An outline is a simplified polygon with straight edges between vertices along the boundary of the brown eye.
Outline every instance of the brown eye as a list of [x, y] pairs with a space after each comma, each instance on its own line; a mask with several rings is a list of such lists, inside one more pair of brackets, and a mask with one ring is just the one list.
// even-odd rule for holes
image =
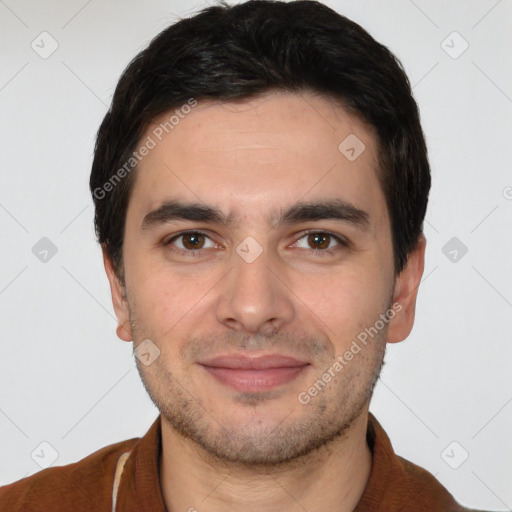
[[320, 249], [320, 250], [328, 248], [330, 244], [331, 235], [324, 233], [313, 233], [308, 235], [307, 241], [309, 245], [312, 249]]
[[302, 249], [306, 249], [316, 256], [319, 256], [331, 254], [344, 248], [348, 248], [348, 242], [343, 238], [330, 233], [328, 232], [316, 231], [304, 234], [301, 238], [299, 238], [293, 246]]
[[171, 246], [183, 252], [187, 252], [191, 254], [195, 254], [194, 251], [198, 251], [202, 249], [208, 249], [216, 247], [214, 243], [205, 233], [190, 231], [188, 232], [184, 232], [172, 238], [163, 244], [166, 246]]
[[204, 245], [205, 241], [205, 236], [200, 233], [186, 233], [188, 234], [181, 235], [183, 247], [189, 250], [201, 249]]

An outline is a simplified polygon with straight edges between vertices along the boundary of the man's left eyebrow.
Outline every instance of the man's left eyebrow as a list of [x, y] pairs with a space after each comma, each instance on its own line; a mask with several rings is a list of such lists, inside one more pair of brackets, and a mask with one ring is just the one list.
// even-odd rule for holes
[[311, 221], [330, 220], [330, 219], [343, 221], [363, 230], [368, 230], [370, 227], [370, 217], [369, 213], [344, 200], [338, 199], [315, 202], [300, 202], [283, 212], [275, 225]]

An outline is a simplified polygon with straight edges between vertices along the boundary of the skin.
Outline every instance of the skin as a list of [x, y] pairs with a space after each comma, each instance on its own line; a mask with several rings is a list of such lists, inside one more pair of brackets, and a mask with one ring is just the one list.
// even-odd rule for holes
[[[365, 439], [371, 393], [381, 368], [386, 344], [404, 340], [413, 328], [416, 297], [424, 266], [425, 240], [422, 234], [401, 275], [394, 276], [390, 220], [377, 176], [377, 144], [372, 128], [332, 100], [309, 94], [270, 93], [255, 99], [229, 103], [201, 102], [140, 162], [127, 213], [123, 253], [125, 283], [119, 281], [105, 250], [104, 260], [118, 322], [117, 336], [137, 346], [147, 338], [160, 349], [160, 355], [148, 367], [136, 360], [145, 387], [162, 414], [161, 488], [168, 510], [292, 511], [353, 510], [364, 491], [371, 469], [371, 453]], [[306, 360], [311, 364], [290, 382], [262, 393], [241, 393], [217, 381], [197, 363], [201, 358], [239, 351], [252, 354], [280, 353]], [[322, 201], [332, 199], [346, 200], [370, 215], [367, 230], [343, 220], [329, 219], [278, 224], [278, 213], [300, 201]], [[232, 219], [230, 226], [182, 219], [141, 230], [144, 215], [171, 199], [215, 206]], [[396, 303], [401, 306], [400, 312], [305, 406], [297, 398], [300, 392], [307, 391], [360, 334]], [[355, 134], [366, 146], [357, 160], [349, 161], [337, 148], [349, 134]], [[250, 235], [264, 251], [248, 264], [235, 249]], [[207, 235], [193, 257], [188, 255], [191, 238], [175, 238], [184, 230], [198, 230]], [[343, 237], [349, 246], [327, 237], [327, 251], [308, 238], [308, 230]], [[168, 115], [155, 119], [144, 138]]]

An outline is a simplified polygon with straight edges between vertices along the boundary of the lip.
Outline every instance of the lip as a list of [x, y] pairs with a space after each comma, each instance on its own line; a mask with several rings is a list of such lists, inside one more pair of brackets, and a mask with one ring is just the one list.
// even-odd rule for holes
[[270, 354], [250, 357], [244, 354], [224, 354], [200, 362], [201, 365], [212, 367], [234, 369], [242, 369], [263, 370], [275, 368], [287, 368], [305, 366], [308, 362], [299, 360], [290, 356], [278, 354]]
[[256, 357], [249, 357], [245, 355], [236, 355], [231, 354], [218, 356], [200, 363], [209, 374], [222, 384], [229, 386], [240, 392], [260, 392], [267, 391], [290, 382], [303, 372], [309, 366], [308, 362], [298, 360], [292, 357], [276, 354], [267, 355]]

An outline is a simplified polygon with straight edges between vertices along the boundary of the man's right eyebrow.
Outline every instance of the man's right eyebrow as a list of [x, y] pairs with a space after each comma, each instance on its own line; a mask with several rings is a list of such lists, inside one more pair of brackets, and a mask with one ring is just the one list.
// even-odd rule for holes
[[148, 230], [175, 220], [193, 221], [229, 225], [231, 221], [221, 210], [198, 203], [191, 203], [171, 200], [163, 202], [159, 207], [146, 214], [141, 225], [141, 230]]

